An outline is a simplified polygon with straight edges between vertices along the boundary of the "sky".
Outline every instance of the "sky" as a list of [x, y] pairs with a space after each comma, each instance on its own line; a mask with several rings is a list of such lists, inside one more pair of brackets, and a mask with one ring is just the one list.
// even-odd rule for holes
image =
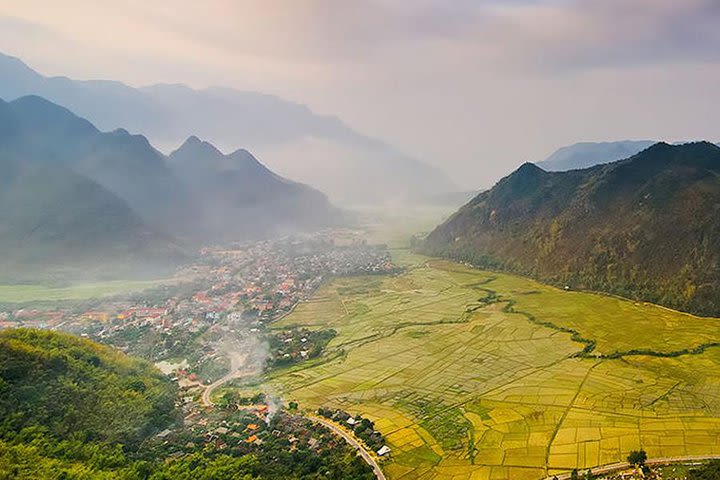
[[111, 0], [0, 0], [0, 51], [19, 57], [42, 74], [85, 79], [114, 79], [138, 86], [159, 83], [184, 83], [194, 87], [223, 86], [272, 94], [310, 106], [317, 113], [336, 115], [358, 131], [379, 138], [428, 163], [441, 167], [463, 188], [483, 186], [526, 161], [541, 160], [557, 148], [574, 142], [628, 139], [720, 140], [718, 116], [720, 93], [720, 0], [203, 0]]

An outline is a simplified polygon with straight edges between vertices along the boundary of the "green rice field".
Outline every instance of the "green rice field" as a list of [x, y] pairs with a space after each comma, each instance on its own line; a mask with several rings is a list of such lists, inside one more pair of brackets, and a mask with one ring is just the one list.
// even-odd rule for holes
[[399, 276], [342, 278], [329, 282], [275, 327], [298, 325], [314, 328], [333, 328], [339, 333], [321, 359], [277, 373], [270, 379], [288, 400], [297, 400], [302, 408], [335, 407], [373, 419], [392, 447], [392, 459], [383, 467], [391, 480], [539, 479], [545, 476], [624, 460], [630, 450], [644, 448], [650, 457], [720, 454], [720, 346], [720, 322], [609, 296], [556, 289], [522, 277], [470, 269], [458, 264], [416, 256], [398, 251], [409, 270]]
[[44, 285], [26, 285], [22, 284], [14, 285], [0, 285], [0, 303], [21, 303], [37, 301], [47, 301], [78, 300], [140, 291], [161, 284], [164, 280], [150, 280], [128, 281], [108, 281], [74, 285], [70, 286], [56, 287]]

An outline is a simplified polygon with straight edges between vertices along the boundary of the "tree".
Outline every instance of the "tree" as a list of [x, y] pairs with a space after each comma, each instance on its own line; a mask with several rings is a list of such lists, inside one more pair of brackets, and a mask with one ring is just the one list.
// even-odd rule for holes
[[631, 451], [627, 458], [628, 463], [635, 466], [643, 466], [647, 460], [647, 455], [645, 451], [641, 449], [636, 451]]
[[579, 476], [578, 471], [577, 469], [573, 469], [570, 476], [571, 480], [579, 480]]

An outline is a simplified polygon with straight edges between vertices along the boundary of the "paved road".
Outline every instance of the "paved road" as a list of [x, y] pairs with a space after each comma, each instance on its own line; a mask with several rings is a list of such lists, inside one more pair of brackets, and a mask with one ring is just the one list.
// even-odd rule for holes
[[202, 404], [209, 407], [214, 406], [214, 404], [210, 399], [212, 392], [222, 385], [232, 380], [246, 376], [252, 373], [241, 368], [245, 362], [246, 358], [246, 354], [230, 353], [231, 365], [231, 372], [220, 379], [207, 386], [202, 394], [201, 398]]
[[310, 415], [306, 417], [316, 423], [323, 425], [341, 437], [349, 444], [358, 451], [364, 460], [372, 467], [376, 477], [379, 480], [386, 480], [386, 478], [380, 467], [372, 455], [349, 433], [335, 424], [325, 419]]
[[[685, 463], [706, 461], [707, 460], [720, 459], [720, 455], [708, 455], [704, 456], [695, 456], [673, 457], [656, 458], [647, 460], [645, 464], [652, 466], [664, 465], [678, 463]], [[591, 469], [592, 473], [596, 475], [602, 475], [611, 473], [616, 471], [629, 469], [632, 466], [626, 462], [621, 462], [602, 466]], [[569, 473], [546, 477], [549, 480], [556, 477], [559, 480], [568, 480], [572, 474]], [[581, 470], [580, 473], [582, 474], [587, 470]]]

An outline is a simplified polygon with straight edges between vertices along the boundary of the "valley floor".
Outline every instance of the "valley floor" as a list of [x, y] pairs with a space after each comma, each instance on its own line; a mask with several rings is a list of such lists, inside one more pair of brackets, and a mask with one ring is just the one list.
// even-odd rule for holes
[[720, 346], [720, 321], [602, 295], [559, 290], [522, 277], [475, 270], [454, 263], [435, 260], [396, 250], [396, 260], [409, 265], [407, 272], [396, 276], [351, 277], [335, 279], [321, 288], [310, 301], [301, 303], [293, 313], [274, 325], [277, 329], [295, 325], [320, 329], [332, 328], [338, 332], [321, 358], [275, 373], [271, 380], [288, 401], [297, 400], [302, 408], [331, 407], [362, 415], [374, 421], [392, 449], [391, 459], [383, 467], [389, 480], [432, 479], [532, 479], [623, 461], [631, 450], [644, 448], [650, 458], [720, 454]]
[[172, 279], [161, 279], [157, 280], [123, 280], [101, 281], [90, 283], [82, 283], [69, 286], [57, 287], [39, 284], [0, 284], [0, 303], [46, 302], [51, 301], [76, 300], [124, 294], [140, 291], [148, 288], [173, 281]]

